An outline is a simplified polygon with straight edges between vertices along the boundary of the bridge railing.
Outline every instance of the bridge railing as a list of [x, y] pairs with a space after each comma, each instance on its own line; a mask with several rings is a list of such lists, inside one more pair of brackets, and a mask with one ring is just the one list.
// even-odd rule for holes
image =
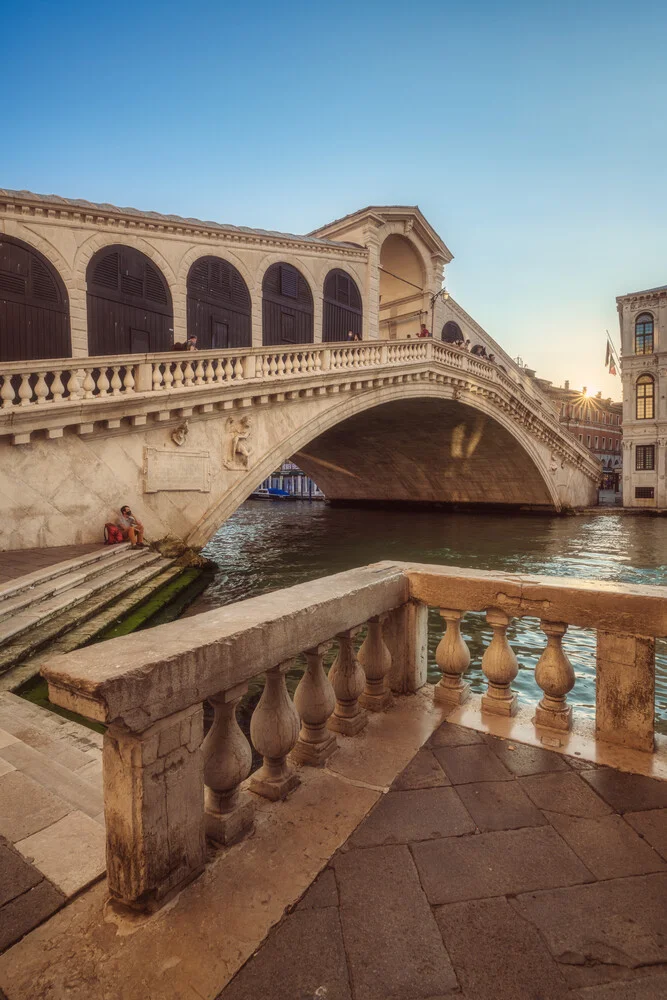
[[[667, 635], [667, 589], [473, 571], [453, 567], [381, 562], [197, 615], [185, 630], [180, 621], [119, 639], [51, 659], [43, 669], [52, 702], [107, 725], [103, 757], [108, 884], [113, 897], [131, 907], [153, 909], [204, 869], [206, 836], [221, 846], [234, 843], [251, 829], [258, 796], [278, 802], [298, 788], [300, 767], [323, 765], [344, 740], [353, 739], [367, 724], [369, 712], [390, 711], [394, 697], [421, 689], [427, 682], [428, 608], [438, 608], [443, 624], [435, 656], [443, 677], [432, 689], [433, 698], [450, 714], [469, 700], [479, 730], [516, 714], [519, 695], [511, 688], [519, 667], [507, 635], [515, 618], [538, 618], [546, 640], [534, 674], [543, 695], [534, 710], [535, 741], [566, 750], [574, 718], [568, 698], [577, 674], [561, 643], [569, 625], [595, 630], [597, 639], [595, 740], [651, 753], [654, 749], [655, 640]], [[485, 612], [491, 638], [480, 663], [486, 685], [481, 697], [471, 695], [466, 675], [471, 658], [459, 626], [468, 611]], [[250, 720], [250, 738], [263, 764], [251, 775], [251, 746], [235, 715], [251, 679], [264, 675], [264, 690]], [[302, 652], [306, 666], [292, 701], [284, 674]], [[215, 719], [203, 740], [203, 701], [213, 705]], [[333, 641], [337, 654], [327, 676], [323, 655]]]

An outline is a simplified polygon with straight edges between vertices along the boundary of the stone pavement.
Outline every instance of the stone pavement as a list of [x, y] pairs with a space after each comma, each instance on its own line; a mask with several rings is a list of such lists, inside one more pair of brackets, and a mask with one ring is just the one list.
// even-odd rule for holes
[[4, 584], [17, 578], [51, 566], [57, 563], [76, 558], [97, 550], [103, 547], [101, 543], [86, 544], [4, 551], [0, 551], [0, 585]]
[[105, 869], [105, 840], [102, 787], [102, 737], [97, 733], [30, 703], [13, 694], [0, 694], [0, 952], [44, 920], [87, 885], [102, 875]]
[[620, 771], [443, 723], [332, 859], [313, 884], [219, 995], [217, 1000], [439, 1000], [458, 995], [467, 1000], [663, 1000], [667, 995], [667, 782]]

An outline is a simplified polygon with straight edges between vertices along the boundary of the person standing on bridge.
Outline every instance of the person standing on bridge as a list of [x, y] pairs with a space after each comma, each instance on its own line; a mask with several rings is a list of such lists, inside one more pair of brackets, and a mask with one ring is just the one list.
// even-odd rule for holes
[[432, 335], [424, 323], [422, 323], [419, 330], [418, 335], [419, 338], [428, 338]]

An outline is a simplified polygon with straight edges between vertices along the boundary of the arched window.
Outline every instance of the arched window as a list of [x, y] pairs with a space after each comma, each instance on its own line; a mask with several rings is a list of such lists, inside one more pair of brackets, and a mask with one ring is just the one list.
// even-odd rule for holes
[[24, 361], [42, 358], [71, 357], [69, 309], [65, 286], [58, 272], [43, 255], [22, 241], [0, 234], [0, 361]]
[[264, 276], [262, 288], [263, 298], [263, 344], [268, 346], [286, 344], [313, 343], [313, 300], [310, 288], [306, 280], [296, 268], [289, 264], [280, 262], [270, 266]]
[[252, 341], [251, 324], [251, 297], [245, 282], [238, 270], [230, 262], [214, 256], [206, 256], [198, 259], [191, 267], [187, 279], [187, 322], [188, 336], [198, 336], [198, 349], [219, 348], [238, 348], [251, 346]]
[[653, 315], [647, 313], [642, 313], [637, 318], [635, 322], [635, 354], [649, 354], [653, 353], [654, 327]]
[[358, 288], [352, 277], [342, 270], [334, 269], [327, 274], [324, 285], [323, 342], [346, 341], [350, 332], [361, 340], [362, 332], [362, 299]]
[[173, 344], [173, 314], [171, 296], [167, 283], [159, 269], [139, 250], [121, 245], [105, 246], [93, 256], [87, 267], [87, 303], [89, 352], [90, 356], [148, 352], [169, 350]]
[[441, 333], [441, 338], [443, 342], [451, 344], [464, 341], [465, 339], [458, 324], [453, 321], [449, 321], [444, 324]]
[[636, 386], [636, 419], [654, 419], [654, 390], [655, 386], [653, 377], [647, 374], [643, 374], [637, 379]]

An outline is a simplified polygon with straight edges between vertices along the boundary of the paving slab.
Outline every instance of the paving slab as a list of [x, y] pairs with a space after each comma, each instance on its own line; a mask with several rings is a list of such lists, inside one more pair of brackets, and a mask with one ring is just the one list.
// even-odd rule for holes
[[473, 782], [488, 781], [511, 780], [513, 776], [503, 765], [495, 754], [484, 744], [439, 748], [434, 750], [434, 754], [453, 785]]
[[516, 743], [488, 735], [485, 738], [485, 743], [496, 755], [508, 770], [514, 774], [520, 776], [558, 771], [569, 771], [568, 763], [561, 754], [538, 747]]
[[609, 815], [612, 811], [611, 807], [596, 794], [586, 783], [580, 774], [570, 773], [554, 773], [542, 775], [522, 777], [518, 779], [521, 786], [538, 808], [571, 816], [590, 817]]
[[21, 840], [66, 816], [72, 809], [71, 805], [52, 793], [47, 788], [19, 770], [13, 770], [0, 777], [0, 834], [12, 842]]
[[38, 871], [31, 865], [15, 850], [5, 841], [0, 841], [0, 907], [4, 906], [9, 901], [25, 892], [37, 884], [43, 877], [42, 873]]
[[329, 1000], [352, 1000], [338, 913], [334, 908], [291, 913], [268, 937], [258, 952], [236, 975], [228, 985], [218, 996], [217, 1000], [302, 1000], [325, 998]]
[[0, 756], [0, 776], [8, 773], [11, 771], [16, 770], [13, 765], [6, 761]]
[[632, 828], [621, 816], [615, 815], [591, 818], [581, 818], [546, 812], [545, 814], [554, 827], [591, 872], [599, 879], [609, 879], [635, 875], [642, 875], [667, 869], [665, 862]]
[[569, 989], [556, 963], [544, 945], [536, 929], [525, 921], [517, 920], [516, 913], [504, 898], [497, 898], [454, 904], [437, 908], [436, 919], [465, 996], [479, 1000], [545, 1000], [565, 1000]]
[[4, 729], [0, 728], [0, 749], [11, 744], [15, 742], [17, 738], [9, 732]]
[[392, 790], [398, 790], [419, 789], [450, 785], [451, 783], [432, 751], [425, 749], [418, 752], [410, 763], [391, 785]]
[[455, 837], [475, 831], [475, 825], [454, 789], [450, 787], [390, 792], [383, 796], [368, 816], [352, 835], [348, 843], [351, 848], [371, 847], [437, 838]]
[[76, 810], [48, 827], [17, 843], [16, 848], [54, 883], [67, 896], [71, 896], [103, 874], [106, 867], [106, 831], [90, 817]]
[[475, 730], [454, 724], [444, 722], [440, 726], [431, 736], [426, 744], [426, 748], [453, 747], [483, 743], [483, 736]]
[[422, 884], [430, 903], [434, 905], [529, 891], [533, 889], [570, 885], [591, 881], [593, 876], [553, 829], [546, 826], [480, 834], [476, 836], [425, 841], [411, 846]]
[[667, 996], [667, 973], [659, 973], [653, 974], [652, 970], [646, 970], [646, 975], [640, 979], [626, 980], [571, 991], [569, 995], [570, 1000], [664, 1000]]
[[624, 818], [651, 846], [656, 851], [660, 854], [663, 859], [667, 860], [667, 808], [637, 812], [638, 813], [626, 812]]
[[307, 891], [297, 906], [297, 910], [319, 909], [339, 906], [338, 892], [334, 873], [332, 869], [326, 868]]
[[340, 917], [352, 986], [354, 1000], [426, 1000], [458, 989], [458, 983], [432, 912], [424, 895], [409, 849], [405, 846], [389, 846], [350, 851], [337, 855], [333, 860], [340, 897]]
[[457, 786], [457, 793], [479, 830], [484, 832], [547, 825], [547, 820], [541, 811], [536, 807], [517, 782], [498, 781], [473, 783]]
[[519, 895], [512, 903], [518, 915], [535, 925], [572, 988], [640, 976], [653, 966], [667, 963], [667, 872]]
[[55, 760], [51, 760], [48, 756], [21, 742], [18, 742], [0, 750], [0, 756], [12, 764], [25, 775], [32, 779], [45, 789], [50, 789], [61, 799], [70, 804], [70, 809], [78, 809], [93, 817], [103, 810], [103, 795], [101, 786], [82, 778], [74, 771]]
[[617, 812], [650, 810], [667, 807], [667, 782], [641, 775], [624, 772], [609, 768], [602, 768], [582, 773], [582, 778]]
[[40, 882], [7, 903], [0, 909], [0, 952], [16, 942], [58, 910], [65, 901], [65, 896], [60, 892], [44, 877]]

